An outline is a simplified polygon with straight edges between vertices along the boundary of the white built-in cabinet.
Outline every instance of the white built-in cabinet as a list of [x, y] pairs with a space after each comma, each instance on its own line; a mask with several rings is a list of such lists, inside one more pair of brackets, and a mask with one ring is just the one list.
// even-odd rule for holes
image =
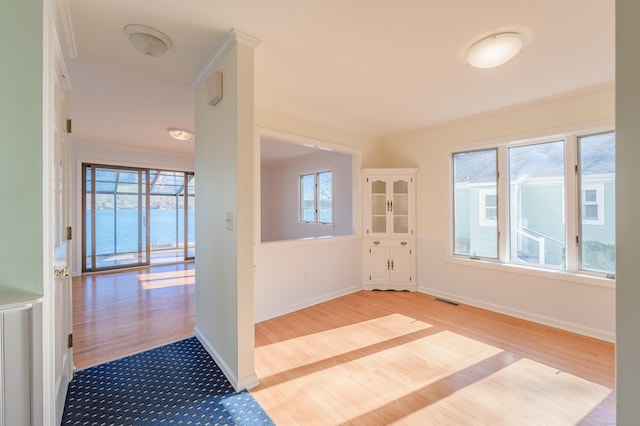
[[363, 243], [362, 264], [363, 288], [369, 290], [406, 290], [415, 291], [417, 286], [416, 277], [415, 193], [416, 169], [393, 168], [395, 169], [362, 169], [363, 189]]

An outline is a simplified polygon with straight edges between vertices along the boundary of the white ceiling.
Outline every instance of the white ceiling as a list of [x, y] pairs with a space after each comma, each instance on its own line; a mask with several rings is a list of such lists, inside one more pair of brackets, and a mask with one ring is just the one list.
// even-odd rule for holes
[[[258, 105], [377, 138], [407, 130], [614, 82], [614, 0], [334, 0], [68, 0], [77, 56], [67, 60], [72, 86], [72, 115], [76, 142], [119, 144], [136, 148], [193, 153], [194, 141], [175, 143], [164, 130], [168, 127], [194, 128], [192, 83], [233, 27], [262, 41], [255, 53], [255, 98]], [[524, 51], [508, 64], [493, 70], [474, 69], [463, 62], [461, 53], [473, 42], [496, 31], [520, 31], [528, 38]], [[146, 24], [169, 34], [175, 45], [164, 57], [147, 59], [135, 51], [122, 31], [128, 24]]]

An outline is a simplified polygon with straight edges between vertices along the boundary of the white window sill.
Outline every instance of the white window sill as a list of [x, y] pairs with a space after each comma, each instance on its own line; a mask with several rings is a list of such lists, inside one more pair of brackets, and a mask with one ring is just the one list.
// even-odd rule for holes
[[447, 258], [447, 262], [470, 267], [475, 267], [509, 273], [519, 274], [537, 277], [545, 279], [550, 279], [614, 289], [616, 281], [615, 279], [610, 279], [600, 276], [583, 273], [576, 273], [567, 271], [533, 267], [534, 266], [506, 263], [485, 259], [475, 260], [464, 257], [450, 255]]

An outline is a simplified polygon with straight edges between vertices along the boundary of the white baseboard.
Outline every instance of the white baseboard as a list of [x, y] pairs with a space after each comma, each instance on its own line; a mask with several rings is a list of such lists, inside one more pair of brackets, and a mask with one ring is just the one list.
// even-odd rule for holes
[[361, 286], [353, 286], [342, 290], [329, 293], [302, 301], [297, 303], [286, 306], [260, 314], [261, 313], [256, 313], [255, 320], [256, 323], [264, 321], [284, 315], [293, 312], [324, 302], [363, 290]]
[[511, 308], [506, 306], [498, 305], [452, 293], [418, 285], [418, 292], [427, 294], [485, 309], [495, 312], [534, 322], [591, 337], [610, 342], [615, 342], [615, 334], [601, 330], [582, 326], [577, 324], [559, 320], [524, 311]]
[[213, 359], [234, 388], [237, 392], [246, 389], [250, 389], [259, 385], [259, 381], [255, 372], [247, 376], [238, 379], [231, 369], [226, 364], [220, 355], [215, 350], [209, 341], [202, 334], [196, 326], [194, 329], [194, 335]]

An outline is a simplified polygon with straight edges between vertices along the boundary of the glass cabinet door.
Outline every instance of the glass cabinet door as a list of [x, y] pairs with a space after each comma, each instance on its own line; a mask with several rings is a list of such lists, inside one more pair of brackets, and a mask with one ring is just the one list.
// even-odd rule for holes
[[409, 181], [403, 178], [393, 179], [392, 186], [391, 206], [392, 218], [392, 233], [398, 234], [409, 233]]
[[387, 212], [389, 208], [389, 204], [387, 198], [387, 181], [378, 179], [371, 182], [371, 227], [372, 233], [387, 233]]

